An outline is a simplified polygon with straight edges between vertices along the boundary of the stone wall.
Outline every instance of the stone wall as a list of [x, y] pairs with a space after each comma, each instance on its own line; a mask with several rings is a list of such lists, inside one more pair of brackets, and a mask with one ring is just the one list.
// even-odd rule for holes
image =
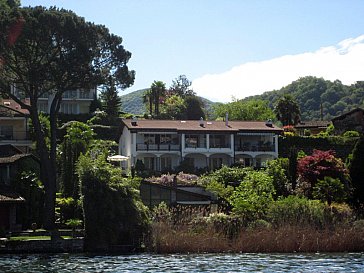
[[83, 252], [84, 248], [84, 242], [83, 238], [66, 239], [56, 238], [58, 239], [46, 240], [35, 240], [13, 241], [6, 241], [4, 245], [0, 249], [0, 254], [21, 253], [65, 253], [63, 252], [72, 253], [76, 253]]

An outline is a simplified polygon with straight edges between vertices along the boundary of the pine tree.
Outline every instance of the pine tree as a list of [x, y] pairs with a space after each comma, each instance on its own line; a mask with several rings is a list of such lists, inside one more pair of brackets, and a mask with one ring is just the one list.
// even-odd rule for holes
[[121, 109], [121, 97], [119, 96], [115, 86], [112, 81], [111, 81], [104, 89], [101, 93], [100, 98], [101, 96], [102, 106], [102, 110], [106, 112], [107, 115], [113, 117], [117, 117], [119, 112]]

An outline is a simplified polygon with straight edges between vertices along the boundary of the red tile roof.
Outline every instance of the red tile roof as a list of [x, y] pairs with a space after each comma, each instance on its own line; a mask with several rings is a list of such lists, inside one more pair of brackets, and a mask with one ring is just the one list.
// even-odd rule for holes
[[281, 133], [283, 130], [275, 125], [269, 126], [265, 122], [257, 121], [229, 121], [227, 127], [224, 121], [203, 121], [204, 126], [200, 126], [200, 120], [137, 120], [135, 125], [132, 124], [134, 120], [128, 119], [121, 120], [128, 129], [132, 130], [143, 131], [147, 130], [160, 131], [203, 131], [210, 132], [208, 131], [221, 132], [229, 132], [248, 131], [253, 132], [257, 131], [264, 132]]
[[331, 121], [322, 121], [318, 120], [320, 121], [302, 121], [293, 127], [298, 128], [324, 128], [328, 127], [331, 123]]
[[360, 112], [364, 113], [364, 109], [360, 108], [356, 108], [339, 116], [333, 118], [332, 121], [335, 121], [340, 120], [346, 118], [346, 116], [350, 115], [356, 112]]
[[[29, 111], [26, 109], [21, 108], [21, 106], [13, 100], [9, 99], [0, 99], [0, 114], [10, 114], [10, 113], [14, 115], [29, 115]], [[29, 99], [27, 99], [23, 102], [26, 104], [29, 104]], [[5, 106], [6, 107], [1, 107], [1, 106]], [[11, 110], [12, 108], [14, 110]], [[11, 109], [9, 109], [10, 107]]]

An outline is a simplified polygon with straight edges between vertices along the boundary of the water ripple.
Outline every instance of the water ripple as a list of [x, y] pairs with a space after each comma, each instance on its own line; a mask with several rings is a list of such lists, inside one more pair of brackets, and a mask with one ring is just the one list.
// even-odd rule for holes
[[68, 254], [46, 255], [4, 255], [0, 256], [0, 272], [8, 273], [9, 272], [15, 273], [19, 272], [26, 273], [65, 273], [104, 272], [117, 273], [121, 272], [126, 273], [131, 272], [135, 273], [144, 272], [148, 273], [171, 272], [179, 273], [186, 272], [217, 272], [222, 273], [245, 272], [356, 272], [364, 272], [364, 253], [340, 253], [336, 254], [203, 254], [159, 255], [150, 254], [115, 256], [93, 256]]

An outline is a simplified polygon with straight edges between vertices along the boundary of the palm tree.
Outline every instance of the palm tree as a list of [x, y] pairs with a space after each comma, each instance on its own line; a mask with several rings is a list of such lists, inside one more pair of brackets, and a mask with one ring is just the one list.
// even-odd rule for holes
[[151, 97], [153, 98], [154, 106], [154, 112], [155, 116], [159, 116], [159, 109], [160, 101], [161, 97], [165, 95], [166, 89], [165, 83], [161, 81], [154, 81], [152, 84], [150, 89], [151, 93]]
[[274, 109], [274, 111], [278, 120], [282, 122], [283, 126], [291, 125], [295, 125], [299, 122], [300, 118], [300, 110], [299, 106], [297, 102], [293, 97], [293, 96], [289, 94], [285, 94], [284, 96], [279, 99]]
[[149, 103], [149, 113], [151, 117], [153, 113], [153, 102], [152, 93], [151, 89], [149, 89], [145, 91], [143, 95], [143, 103], [145, 104]]

